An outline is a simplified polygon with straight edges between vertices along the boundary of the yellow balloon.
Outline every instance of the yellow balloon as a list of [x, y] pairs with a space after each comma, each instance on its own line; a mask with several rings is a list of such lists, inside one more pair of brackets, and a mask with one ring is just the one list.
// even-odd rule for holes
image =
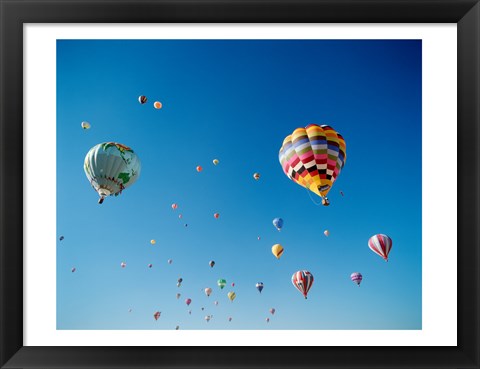
[[228, 297], [232, 302], [236, 297], [236, 296], [235, 292], [232, 292], [232, 291], [228, 293]]
[[272, 246], [272, 252], [274, 256], [278, 259], [282, 256], [284, 249], [280, 244], [276, 244]]
[[155, 243], [157, 242], [153, 239], [149, 242], [153, 245], [157, 244]]
[[219, 161], [218, 159], [214, 159], [213, 162], [214, 165], [216, 165], [220, 162]]

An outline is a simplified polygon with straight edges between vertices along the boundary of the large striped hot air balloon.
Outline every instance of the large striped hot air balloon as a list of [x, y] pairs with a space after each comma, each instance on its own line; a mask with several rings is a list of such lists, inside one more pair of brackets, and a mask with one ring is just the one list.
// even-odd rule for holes
[[302, 293], [305, 298], [306, 299], [307, 299], [307, 295], [313, 283], [314, 279], [313, 275], [308, 271], [304, 270], [300, 271], [296, 271], [292, 276], [292, 282], [295, 287]]
[[125, 189], [135, 183], [140, 174], [141, 166], [140, 161], [138, 157], [131, 148], [121, 144], [113, 142], [106, 142], [98, 144], [89, 150], [84, 161], [84, 170], [89, 181], [94, 189], [100, 195], [99, 204], [103, 203], [105, 197], [113, 195], [117, 196]]
[[376, 234], [369, 239], [368, 244], [369, 248], [374, 252], [380, 256], [386, 261], [388, 262], [388, 255], [391, 250], [392, 246], [392, 239], [388, 236], [384, 234]]
[[327, 195], [341, 171], [346, 161], [346, 146], [345, 141], [342, 136], [331, 127], [327, 125], [320, 126], [315, 124], [311, 124], [303, 128], [298, 128], [284, 139], [281, 149], [279, 151], [279, 160], [285, 174], [296, 183], [315, 193], [322, 198], [322, 204], [328, 207], [329, 203]]

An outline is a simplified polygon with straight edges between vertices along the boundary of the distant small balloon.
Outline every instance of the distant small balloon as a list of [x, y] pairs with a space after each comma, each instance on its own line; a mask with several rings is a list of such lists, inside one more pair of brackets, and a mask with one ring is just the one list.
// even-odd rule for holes
[[171, 260], [170, 258], [167, 262], [169, 263], [167, 264], [172, 264], [173, 262], [172, 258]]
[[144, 104], [147, 102], [147, 97], [143, 95], [139, 96], [138, 99], [139, 103]]
[[154, 104], [155, 109], [161, 109], [163, 105], [162, 104], [161, 102], [157, 101], [155, 101]]
[[214, 218], [217, 219], [219, 218], [220, 214], [218, 213], [214, 213]]
[[188, 307], [191, 303], [193, 301], [189, 298], [188, 297], [185, 301], [185, 302], [187, 305]]
[[71, 270], [72, 273], [76, 271], [76, 269], [74, 266]]
[[157, 244], [155, 243], [157, 242], [153, 239], [149, 242], [153, 245]]
[[81, 124], [81, 127], [85, 130], [90, 129], [91, 126], [89, 122], [85, 121], [84, 120]]
[[125, 268], [126, 267], [126, 263], [124, 262], [123, 262], [120, 264], [122, 268]]
[[325, 230], [324, 233], [324, 235], [328, 237], [330, 234], [329, 230]]
[[269, 318], [266, 318], [266, 319], [267, 324], [270, 320]]
[[180, 327], [177, 325], [175, 329], [178, 330], [179, 330]]
[[231, 286], [234, 287], [235, 285], [235, 283], [232, 283]]
[[358, 285], [360, 288], [360, 283], [362, 282], [363, 278], [362, 274], [357, 272], [353, 272], [350, 277], [352, 281]]
[[236, 297], [236, 293], [232, 291], [227, 294], [227, 295], [229, 299], [233, 302], [233, 301]]
[[171, 206], [173, 210], [177, 209], [178, 207], [179, 206], [175, 203], [174, 202]]
[[258, 235], [257, 240], [260, 240], [262, 238], [259, 236]]
[[209, 263], [209, 266], [213, 268], [214, 264], [215, 266], [215, 261], [211, 260]]
[[153, 315], [155, 320], [158, 320], [161, 314], [162, 313], [158, 311], [153, 314], [155, 315]]
[[272, 252], [274, 256], [278, 259], [281, 257], [284, 251], [284, 249], [280, 244], [276, 244], [272, 246]]
[[214, 303], [217, 307], [218, 305], [218, 301], [215, 301]]
[[201, 172], [203, 168], [201, 166], [197, 166], [196, 168], [197, 172]]
[[188, 224], [184, 224], [184, 227], [188, 227]]
[[210, 288], [205, 288], [204, 291], [207, 297], [209, 297], [212, 292], [212, 289]]
[[219, 161], [218, 159], [214, 159], [213, 162], [214, 165], [218, 165]]
[[64, 238], [64, 236], [60, 236], [59, 240], [62, 241]]
[[341, 196], [345, 196], [344, 195], [343, 191], [340, 191]]
[[132, 309], [129, 309], [128, 312], [131, 313], [132, 311]]
[[188, 310], [188, 312], [191, 316], [192, 311], [190, 310]]
[[178, 218], [181, 219], [182, 219], [183, 215], [181, 214], [179, 214]]
[[152, 268], [153, 264], [148, 264], [148, 268]]
[[177, 292], [176, 297], [178, 300], [181, 296], [181, 294], [179, 293], [178, 294]]
[[228, 320], [230, 323], [232, 321], [232, 317], [229, 317]]
[[256, 181], [257, 180], [260, 178], [260, 174], [258, 173], [254, 173], [253, 177]]
[[276, 311], [275, 308], [272, 308], [269, 310], [272, 315], [274, 315], [275, 311]]

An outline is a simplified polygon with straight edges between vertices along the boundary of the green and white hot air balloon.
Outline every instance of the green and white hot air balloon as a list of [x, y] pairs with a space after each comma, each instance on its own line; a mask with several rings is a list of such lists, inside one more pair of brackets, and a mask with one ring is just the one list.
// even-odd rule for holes
[[85, 158], [84, 165], [84, 169], [87, 177], [92, 186], [99, 195], [99, 204], [103, 203], [105, 197], [114, 195], [115, 196], [121, 194], [123, 190], [134, 184], [140, 175], [141, 165], [139, 158], [130, 147], [114, 142], [106, 142], [98, 144], [90, 149]]

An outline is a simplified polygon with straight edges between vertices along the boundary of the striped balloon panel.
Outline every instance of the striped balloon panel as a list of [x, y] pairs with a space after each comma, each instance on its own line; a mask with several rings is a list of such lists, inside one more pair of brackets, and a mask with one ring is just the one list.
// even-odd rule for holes
[[325, 125], [321, 126], [315, 124], [311, 124], [304, 128], [298, 128], [290, 135], [286, 137], [279, 152], [279, 160], [286, 175], [295, 182], [321, 196], [326, 196], [344, 165], [346, 160], [346, 145], [343, 137], [330, 127]]
[[139, 177], [141, 165], [138, 156], [129, 147], [116, 143], [111, 142], [99, 144], [90, 149], [85, 158], [84, 165], [84, 170], [89, 181], [97, 192], [103, 189], [107, 189], [111, 195], [116, 195], [122, 192], [122, 190], [133, 184]]
[[383, 259], [388, 260], [388, 255], [392, 247], [392, 241], [390, 237], [386, 235], [382, 234], [378, 234], [371, 237], [368, 242], [368, 245], [371, 250], [383, 258]]
[[295, 272], [292, 276], [292, 283], [302, 294], [306, 299], [308, 292], [312, 285], [314, 280], [313, 275], [309, 272], [305, 270], [301, 271], [299, 271]]

